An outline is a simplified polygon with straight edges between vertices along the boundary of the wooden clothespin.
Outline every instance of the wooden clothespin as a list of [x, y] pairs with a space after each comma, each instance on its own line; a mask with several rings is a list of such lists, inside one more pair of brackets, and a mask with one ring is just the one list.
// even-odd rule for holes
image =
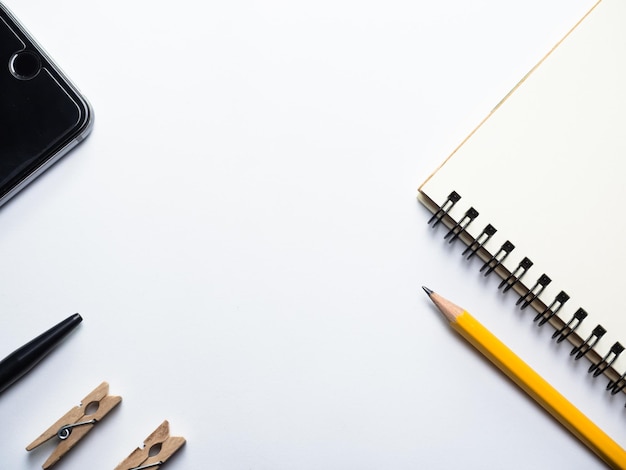
[[162, 465], [176, 452], [184, 445], [186, 441], [183, 437], [175, 437], [169, 435], [169, 424], [166, 419], [152, 434], [145, 439], [143, 448], [137, 448], [122, 462], [114, 470], [141, 470], [145, 469], [156, 470]]
[[74, 407], [25, 448], [29, 451], [56, 436], [60, 441], [56, 448], [41, 467], [46, 470], [56, 463], [88, 433], [94, 426], [99, 421], [121, 402], [121, 397], [108, 395], [109, 386], [107, 382], [103, 382], [83, 399], [80, 405]]

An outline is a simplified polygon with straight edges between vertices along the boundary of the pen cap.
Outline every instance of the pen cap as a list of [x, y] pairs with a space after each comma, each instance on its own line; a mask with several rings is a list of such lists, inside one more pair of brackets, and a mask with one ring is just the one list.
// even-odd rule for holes
[[0, 392], [2, 392], [32, 368], [41, 360], [68, 334], [82, 321], [81, 315], [77, 313], [70, 316], [57, 324], [16, 350], [0, 362]]

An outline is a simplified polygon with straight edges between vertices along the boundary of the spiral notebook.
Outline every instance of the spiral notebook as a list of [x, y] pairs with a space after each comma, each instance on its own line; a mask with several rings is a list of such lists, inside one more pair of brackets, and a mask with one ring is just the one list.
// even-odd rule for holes
[[553, 329], [553, 340], [570, 343], [572, 360], [589, 360], [589, 374], [606, 381], [607, 389], [613, 395], [626, 390], [626, 296], [626, 246], [624, 239], [626, 224], [626, 0], [600, 0], [544, 58], [532, 69], [420, 187], [418, 198], [432, 212], [431, 225], [446, 225], [445, 236], [447, 241], [465, 244], [464, 256], [481, 258], [481, 274], [501, 277], [500, 290], [517, 292], [515, 298], [520, 308], [529, 309], [536, 324]]

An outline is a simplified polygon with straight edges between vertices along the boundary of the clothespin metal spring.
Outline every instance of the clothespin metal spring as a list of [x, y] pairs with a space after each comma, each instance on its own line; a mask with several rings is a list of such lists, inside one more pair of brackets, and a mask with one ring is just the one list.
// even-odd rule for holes
[[94, 424], [98, 422], [95, 418], [90, 420], [81, 422], [62, 426], [57, 433], [57, 437], [62, 440], [67, 439], [71, 434], [72, 428], [85, 425]]
[[134, 467], [128, 470], [144, 470], [150, 468], [157, 467], [161, 465], [163, 465], [164, 462], [160, 461], [154, 463], [140, 466], [138, 467]]

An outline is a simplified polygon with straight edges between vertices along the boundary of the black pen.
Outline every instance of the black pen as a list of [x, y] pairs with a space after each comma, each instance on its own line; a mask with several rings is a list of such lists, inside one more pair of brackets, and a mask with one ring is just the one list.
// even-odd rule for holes
[[6, 389], [31, 369], [42, 359], [68, 334], [83, 320], [80, 314], [76, 313], [67, 318], [35, 338], [12, 353], [0, 362], [0, 393]]

